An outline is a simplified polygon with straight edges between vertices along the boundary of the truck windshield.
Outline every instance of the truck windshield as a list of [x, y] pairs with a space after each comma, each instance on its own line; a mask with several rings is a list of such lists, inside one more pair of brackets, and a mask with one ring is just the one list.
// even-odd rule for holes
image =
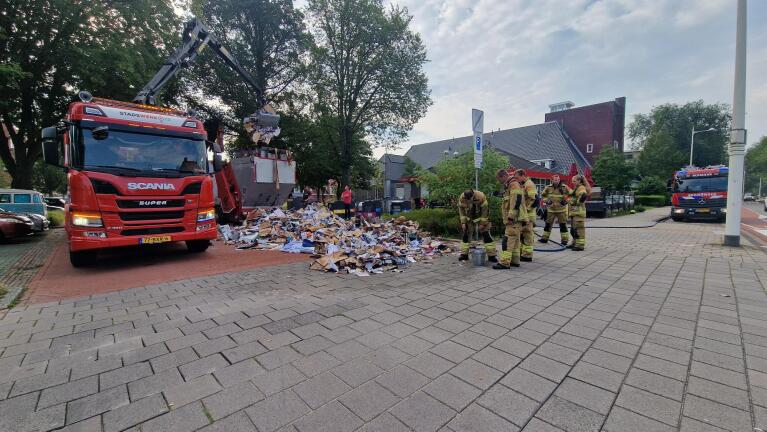
[[79, 135], [79, 158], [84, 168], [98, 170], [119, 170], [135, 172], [139, 171], [150, 177], [152, 173], [169, 172], [184, 175], [200, 174], [207, 172], [207, 154], [204, 141], [176, 137], [133, 133], [121, 131], [110, 131], [105, 139], [94, 139], [91, 129], [82, 129]]
[[678, 181], [677, 192], [722, 192], [727, 191], [728, 181], [727, 177], [707, 177], [705, 178], [694, 178], [682, 179]]

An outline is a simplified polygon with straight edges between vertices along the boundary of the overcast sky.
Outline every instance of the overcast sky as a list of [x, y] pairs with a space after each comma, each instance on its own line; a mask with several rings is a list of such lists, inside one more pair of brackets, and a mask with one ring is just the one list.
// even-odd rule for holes
[[[654, 106], [668, 102], [679, 103], [700, 99], [708, 103], [732, 103], [736, 0], [394, 0], [407, 8], [413, 16], [412, 28], [421, 34], [428, 51], [427, 73], [434, 103], [424, 118], [415, 126], [408, 139], [395, 153], [404, 153], [410, 145], [470, 134], [470, 109], [477, 108], [485, 110], [485, 129], [505, 129], [543, 122], [550, 103], [571, 100], [578, 106], [607, 101], [624, 95], [627, 99], [627, 126], [634, 114], [647, 112]], [[749, 5], [746, 127], [751, 145], [767, 132], [767, 0], [750, 0]]]

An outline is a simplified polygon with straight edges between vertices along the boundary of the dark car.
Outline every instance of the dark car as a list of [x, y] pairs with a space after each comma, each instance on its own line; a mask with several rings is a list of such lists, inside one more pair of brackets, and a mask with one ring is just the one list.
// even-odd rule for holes
[[60, 197], [44, 197], [43, 199], [48, 206], [55, 207], [64, 208], [66, 203], [65, 199]]
[[27, 236], [34, 233], [34, 223], [31, 218], [23, 215], [2, 211], [0, 211], [0, 239], [9, 239], [19, 237]]

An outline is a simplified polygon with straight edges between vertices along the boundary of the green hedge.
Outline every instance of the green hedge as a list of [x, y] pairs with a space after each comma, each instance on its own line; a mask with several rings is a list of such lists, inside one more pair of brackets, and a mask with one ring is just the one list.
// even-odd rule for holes
[[661, 207], [666, 205], [667, 201], [667, 197], [664, 195], [635, 195], [635, 204], [644, 206], [653, 207]]
[[[412, 220], [418, 223], [421, 230], [427, 231], [436, 236], [456, 236], [460, 234], [460, 222], [457, 210], [450, 208], [448, 209], [438, 208], [436, 209], [419, 209], [399, 214], [397, 217], [403, 216], [407, 219]], [[489, 217], [492, 224], [492, 230], [493, 234], [498, 235], [502, 232], [502, 227], [500, 207], [500, 198], [489, 197], [490, 212]], [[388, 214], [385, 218], [392, 218]]]
[[52, 227], [59, 227], [64, 226], [65, 218], [64, 212], [60, 210], [48, 211], [48, 218]]

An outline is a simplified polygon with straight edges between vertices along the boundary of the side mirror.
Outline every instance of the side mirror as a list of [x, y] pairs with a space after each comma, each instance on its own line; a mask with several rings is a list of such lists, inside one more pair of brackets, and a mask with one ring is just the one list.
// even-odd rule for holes
[[53, 126], [54, 127], [47, 127], [42, 129], [42, 149], [44, 161], [49, 164], [56, 166], [61, 166], [60, 159], [60, 155], [58, 150], [59, 144], [57, 127]]
[[109, 127], [107, 126], [101, 126], [94, 128], [92, 131], [92, 137], [97, 140], [103, 140], [107, 138], [109, 133]]
[[213, 167], [214, 173], [217, 173], [223, 170], [223, 162], [220, 153], [214, 153], [213, 158]]

